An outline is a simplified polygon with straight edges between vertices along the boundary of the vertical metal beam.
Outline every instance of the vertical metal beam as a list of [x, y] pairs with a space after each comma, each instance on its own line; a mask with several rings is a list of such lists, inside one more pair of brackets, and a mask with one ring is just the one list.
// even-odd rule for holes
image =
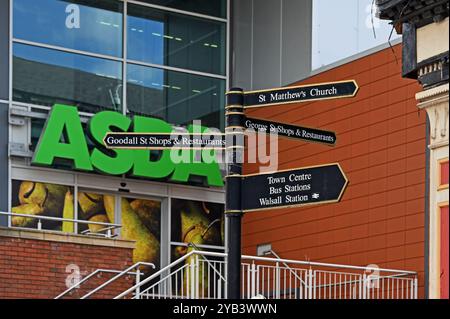
[[233, 88], [227, 93], [226, 110], [226, 126], [225, 131], [227, 135], [227, 143], [226, 156], [228, 168], [228, 174], [226, 178], [226, 203], [225, 212], [228, 222], [228, 235], [227, 282], [227, 299], [241, 299], [241, 293], [240, 287], [241, 279], [241, 234], [242, 212], [241, 193], [242, 177], [242, 167], [244, 151], [244, 146], [243, 135], [245, 118], [243, 104], [244, 106], [244, 91], [240, 88]]
[[9, 69], [10, 65], [9, 56], [9, 39], [10, 33], [9, 26], [10, 28], [9, 17], [9, 0], [0, 0], [0, 100], [9, 100]]
[[[10, 22], [9, 17], [10, 11], [9, 4], [10, 6], [9, 0], [0, 0], [0, 100], [9, 101], [9, 87], [10, 83], [9, 79], [10, 63], [9, 59], [10, 55]], [[9, 169], [8, 146], [9, 134], [8, 113], [9, 105], [5, 103], [3, 104], [0, 103], [0, 191], [0, 211], [8, 211], [9, 205], [9, 190]], [[0, 216], [0, 226], [8, 226], [8, 220], [7, 216]]]
[[[0, 211], [4, 212], [8, 211], [8, 190], [9, 178], [8, 169], [9, 165], [8, 158], [8, 133], [9, 129], [8, 118], [8, 104], [4, 104], [0, 103], [0, 191]], [[8, 217], [2, 215], [0, 218], [0, 226], [8, 227]]]

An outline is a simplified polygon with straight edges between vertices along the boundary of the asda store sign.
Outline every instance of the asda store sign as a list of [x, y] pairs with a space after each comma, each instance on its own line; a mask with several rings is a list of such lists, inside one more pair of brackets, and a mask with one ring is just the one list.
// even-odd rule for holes
[[88, 133], [91, 140], [95, 143], [95, 147], [90, 151], [86, 139], [84, 130], [76, 107], [58, 104], [52, 108], [37, 146], [32, 162], [36, 165], [52, 166], [56, 159], [70, 160], [73, 164], [73, 169], [89, 172], [96, 170], [108, 175], [121, 175], [130, 172], [133, 176], [154, 179], [163, 179], [168, 178], [172, 181], [187, 183], [191, 176], [197, 176], [204, 177], [209, 186], [223, 186], [223, 181], [219, 166], [217, 162], [192, 161], [175, 163], [171, 160], [170, 151], [163, 151], [156, 161], [150, 160], [150, 150], [132, 150], [126, 149], [106, 150], [103, 144], [103, 140], [107, 132], [116, 131], [143, 133], [171, 133], [173, 127], [163, 120], [134, 115], [133, 120], [117, 112], [105, 111], [98, 113], [88, 121]]

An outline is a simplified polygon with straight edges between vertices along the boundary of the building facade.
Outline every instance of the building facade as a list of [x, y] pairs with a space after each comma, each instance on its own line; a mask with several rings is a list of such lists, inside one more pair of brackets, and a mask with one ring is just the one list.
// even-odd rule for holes
[[[126, 150], [107, 151], [101, 144], [107, 131], [164, 132], [198, 126], [225, 131], [225, 93], [229, 87], [242, 87], [245, 91], [312, 83], [355, 80], [360, 88], [355, 98], [267, 107], [247, 112], [249, 116], [336, 132], [337, 142], [334, 147], [279, 139], [278, 170], [339, 162], [350, 183], [339, 203], [334, 204], [249, 213], [243, 218], [243, 254], [261, 256], [242, 263], [243, 297], [315, 298], [435, 298], [436, 260], [436, 213], [431, 207], [440, 207], [448, 229], [448, 122], [446, 147], [437, 153], [427, 145], [446, 137], [433, 128], [433, 113], [444, 123], [442, 114], [417, 107], [416, 97], [436, 105], [434, 94], [424, 96], [416, 79], [403, 78], [405, 61], [405, 34], [399, 36], [388, 22], [376, 18], [372, 0], [348, 0], [345, 5], [334, 0], [182, 0], [128, 0], [64, 1], [0, 0], [0, 213], [0, 268], [0, 298], [53, 298], [81, 280], [83, 285], [64, 296], [81, 297], [133, 264], [141, 263], [105, 289], [88, 296], [108, 299], [163, 269], [176, 296], [193, 297], [224, 297], [228, 226], [224, 215], [225, 193], [224, 189], [225, 167], [220, 161], [206, 162], [204, 153], [187, 154], [198, 161], [191, 163], [174, 162], [166, 151]], [[197, 250], [210, 253], [208, 264], [188, 256]], [[245, 173], [257, 173], [264, 163], [244, 164]], [[220, 275], [205, 285], [205, 269]], [[438, 167], [430, 167], [430, 158], [443, 167], [442, 176], [436, 175]], [[287, 273], [294, 273], [295, 286], [286, 286]], [[190, 276], [196, 268], [198, 285], [194, 287]], [[277, 257], [264, 261], [275, 266], [257, 265], [264, 257]], [[279, 259], [295, 261], [279, 268]], [[379, 283], [369, 282], [375, 275]], [[167, 290], [157, 296], [168, 297]], [[310, 262], [316, 262], [314, 273]]]
[[[154, 263], [156, 271], [186, 253], [189, 231], [200, 232], [203, 236], [195, 242], [199, 248], [223, 252], [225, 239], [223, 168], [217, 163], [173, 164], [167, 152], [142, 151], [111, 152], [100, 146], [102, 137], [94, 137], [99, 130], [120, 129], [134, 131], [165, 130], [192, 125], [194, 120], [200, 120], [202, 126], [224, 130], [224, 98], [228, 80], [229, 1], [56, 1], [2, 0], [0, 4], [1, 37], [0, 44], [0, 107], [1, 117], [0, 212], [95, 222], [104, 224], [34, 219], [0, 214], [2, 252], [8, 253], [16, 241], [40, 248], [46, 240], [38, 234], [47, 233], [56, 236], [47, 244], [67, 258], [64, 264], [52, 265], [43, 247], [34, 259], [44, 258], [38, 269], [48, 276], [62, 279], [50, 287], [44, 285], [38, 290], [2, 280], [6, 277], [25, 276], [14, 272], [14, 276], [5, 271], [17, 262], [32, 265], [33, 259], [22, 251], [19, 255], [13, 252], [12, 260], [2, 258], [0, 296], [20, 297], [20, 291], [28, 291], [27, 297], [54, 297], [65, 289], [65, 277], [73, 272], [66, 266], [73, 264], [82, 273], [89, 273], [98, 268], [121, 269], [136, 262]], [[83, 235], [98, 233], [117, 239], [109, 241], [89, 242]], [[63, 144], [72, 145], [72, 151], [65, 149]], [[114, 256], [122, 256], [122, 260], [113, 262]], [[120, 229], [113, 225], [126, 225]]]
[[449, 220], [448, 195], [449, 130], [448, 126], [449, 104], [448, 100], [449, 88], [449, 42], [448, 38], [449, 28], [449, 1], [411, 1], [407, 3], [403, 1], [379, 1], [379, 14], [381, 18], [391, 20], [398, 32], [403, 34], [404, 38], [403, 55], [403, 76], [417, 80], [422, 86], [422, 90], [416, 94], [417, 107], [427, 112], [430, 124], [430, 138], [428, 146], [430, 153], [427, 163], [430, 172], [429, 185], [429, 219], [426, 227], [429, 237], [428, 249], [429, 253], [429, 282], [428, 293], [431, 298], [449, 298], [449, 242], [448, 238]]

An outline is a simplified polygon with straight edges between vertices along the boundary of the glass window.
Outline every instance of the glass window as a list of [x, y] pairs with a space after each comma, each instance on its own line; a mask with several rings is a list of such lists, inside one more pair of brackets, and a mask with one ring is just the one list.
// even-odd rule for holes
[[15, 43], [13, 47], [13, 100], [20, 102], [50, 106], [56, 103], [60, 103], [77, 106], [80, 111], [94, 113], [107, 109], [121, 112], [122, 98], [122, 64], [119, 62], [42, 48]]
[[106, 0], [86, 0], [72, 1], [50, 0], [13, 0], [14, 25], [13, 29], [15, 38], [80, 50], [120, 57], [122, 56], [122, 16], [123, 6], [120, 1]]
[[[78, 219], [98, 223], [114, 223], [115, 217], [115, 197], [113, 196], [90, 192], [78, 191], [77, 201], [78, 205]], [[105, 226], [94, 224], [86, 224], [78, 224], [78, 232], [84, 234], [106, 233]]]
[[[161, 203], [157, 201], [145, 199], [133, 198], [121, 198], [121, 225], [122, 223], [121, 236], [122, 239], [136, 241], [136, 247], [133, 253], [133, 263], [142, 262], [152, 263], [156, 265], [158, 270], [160, 265], [160, 252], [161, 230]], [[153, 270], [148, 267], [143, 267], [146, 272]]]
[[152, 4], [168, 7], [181, 10], [194, 12], [207, 15], [214, 16], [222, 18], [226, 18], [227, 4], [227, 0], [142, 0], [142, 2], [146, 2]]
[[[224, 205], [222, 204], [204, 202], [188, 200], [172, 199], [171, 208], [171, 233], [172, 242], [188, 244], [193, 244], [200, 247], [203, 245], [216, 246], [220, 247], [224, 246], [224, 234], [225, 230], [224, 209]], [[188, 248], [183, 246], [176, 247], [179, 256], [183, 255]]]
[[[377, 19], [374, 15], [373, 19], [373, 26], [371, 16], [375, 14], [377, 8], [372, 8], [373, 0], [347, 0], [343, 1], [327, 0], [314, 0], [313, 5], [313, 21], [312, 68], [316, 69], [387, 42], [391, 31], [393, 27], [386, 21]], [[394, 30], [391, 40], [399, 37]], [[376, 39], [374, 36], [373, 28], [375, 28]]]
[[225, 88], [225, 82], [224, 80], [153, 68], [129, 64], [127, 68], [127, 87], [128, 109], [135, 114], [144, 115], [161, 118], [172, 124], [181, 125], [191, 124], [193, 120], [201, 120], [203, 126], [218, 128], [223, 129], [224, 116], [223, 111]]
[[[73, 197], [74, 191], [73, 187], [54, 184], [30, 181], [12, 180], [12, 212], [18, 214], [61, 218], [74, 219], [74, 199]], [[74, 233], [74, 223], [68, 222], [53, 221], [41, 219], [42, 229]], [[28, 228], [37, 228], [38, 220], [40, 219], [24, 216], [15, 216], [11, 218], [11, 224], [13, 227]]]
[[171, 13], [135, 5], [128, 5], [128, 59], [192, 70], [223, 75], [225, 74], [225, 56], [226, 52], [225, 23], [218, 22]]
[[[122, 239], [136, 241], [136, 247], [133, 252], [133, 263], [144, 262], [153, 263], [159, 270], [160, 260], [161, 220], [161, 204], [159, 201], [135, 198], [120, 198], [120, 215], [116, 213], [116, 197], [112, 195], [89, 192], [78, 191], [78, 211], [79, 219], [89, 221], [109, 223], [116, 223], [116, 215], [121, 217], [121, 225], [120, 234]], [[79, 226], [81, 231], [93, 233], [102, 231], [102, 226], [93, 224]], [[148, 271], [154, 271], [149, 267], [141, 267], [141, 270]]]

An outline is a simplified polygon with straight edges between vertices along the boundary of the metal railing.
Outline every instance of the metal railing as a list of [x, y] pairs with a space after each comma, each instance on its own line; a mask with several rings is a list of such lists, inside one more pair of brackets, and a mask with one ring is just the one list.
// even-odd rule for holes
[[241, 258], [251, 260], [251, 267], [243, 271], [247, 278], [253, 276], [253, 279], [243, 283], [242, 297], [251, 298], [257, 295], [262, 295], [267, 298], [280, 299], [417, 299], [418, 287], [417, 272], [373, 267], [366, 267], [325, 263], [300, 261], [276, 258], [244, 256]]
[[[89, 230], [82, 231], [78, 234], [89, 236], [103, 237], [108, 238], [112, 238], [116, 237], [115, 230], [120, 229], [123, 225], [118, 224], [98, 222], [82, 220], [47, 216], [37, 215], [23, 214], [8, 212], [0, 212], [0, 215], [5, 215], [9, 217], [8, 225], [11, 225], [11, 217], [20, 217], [36, 219], [37, 221], [36, 227], [30, 227], [10, 226], [10, 228], [17, 229], [21, 229], [28, 230], [30, 229], [43, 230], [42, 225], [42, 221], [65, 222], [71, 223], [75, 225], [79, 224], [105, 226], [99, 229], [94, 232]], [[68, 233], [61, 231], [50, 230], [44, 229], [47, 231], [51, 232], [64, 233]], [[70, 234], [77, 234], [77, 232], [73, 231], [75, 232], [70, 232]]]
[[[106, 286], [110, 285], [114, 282], [126, 275], [134, 275], [136, 285], [139, 285], [141, 281], [140, 280], [142, 273], [138, 267], [145, 266], [155, 269], [155, 265], [153, 263], [139, 262], [135, 264], [122, 271], [112, 270], [98, 269], [87, 276], [54, 298], [55, 299], [60, 299], [69, 293], [76, 289], [80, 289], [81, 285], [87, 282], [91, 278], [100, 273], [112, 273], [116, 274], [116, 275], [89, 292], [79, 298], [81, 299], [86, 299], [105, 288]], [[136, 289], [136, 293], [139, 294], [139, 289], [140, 288]], [[136, 271], [132, 270], [136, 269]]]
[[[285, 259], [249, 256], [243, 255], [241, 268], [242, 274], [242, 298], [264, 297], [270, 299], [417, 299], [418, 289], [417, 272], [371, 267], [365, 267], [291, 260]], [[121, 293], [115, 299], [127, 297], [137, 299], [222, 299], [227, 297], [226, 284], [226, 254], [194, 250]]]
[[[104, 273], [115, 274], [119, 274], [123, 271], [118, 270], [102, 269], [97, 269], [76, 283], [54, 298], [55, 299], [60, 299], [76, 290], [80, 289], [82, 285], [89, 281], [92, 278], [96, 276], [100, 276]], [[138, 282], [139, 275], [138, 274], [139, 270], [135, 271], [137, 272], [130, 272], [126, 275], [129, 275], [136, 276], [136, 282]]]
[[[209, 298], [216, 299], [223, 299], [226, 295], [225, 275], [226, 273], [224, 258], [227, 255], [223, 253], [193, 250], [140, 282], [136, 284], [114, 298], [115, 299], [120, 299], [133, 294], [132, 299], [195, 299], [206, 298], [209, 290]], [[216, 261], [208, 260], [205, 258], [216, 258], [221, 260]], [[206, 274], [213, 275], [208, 277]], [[203, 291], [199, 292], [202, 287]]]

